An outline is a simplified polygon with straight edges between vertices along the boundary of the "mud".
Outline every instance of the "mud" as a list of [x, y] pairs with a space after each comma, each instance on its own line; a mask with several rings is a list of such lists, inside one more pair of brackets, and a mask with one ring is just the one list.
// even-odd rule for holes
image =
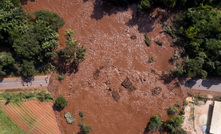
[[[79, 132], [79, 128], [76, 124], [80, 122], [79, 111], [83, 112], [86, 118], [83, 123], [92, 125], [94, 130], [91, 134], [139, 134], [143, 133], [150, 118], [159, 113], [164, 121], [169, 118], [166, 114], [166, 108], [173, 105], [178, 102], [182, 105], [183, 99], [186, 95], [186, 91], [177, 79], [169, 80], [170, 76], [166, 74], [166, 70], [173, 67], [168, 61], [173, 55], [174, 48], [170, 47], [171, 40], [162, 32], [162, 26], [157, 19], [150, 19], [148, 15], [142, 12], [137, 12], [136, 4], [127, 9], [117, 7], [113, 8], [107, 4], [103, 4], [98, 0], [94, 1], [80, 0], [37, 0], [34, 2], [27, 1], [27, 5], [23, 5], [26, 11], [31, 12], [43, 9], [58, 13], [66, 22], [65, 26], [59, 30], [61, 46], [64, 46], [64, 33], [65, 29], [73, 29], [75, 32], [74, 38], [78, 41], [79, 45], [84, 45], [87, 49], [86, 56], [86, 60], [80, 64], [78, 73], [66, 74], [65, 78], [61, 83], [57, 81], [57, 74], [53, 74], [50, 80], [49, 89], [55, 98], [62, 94], [68, 99], [68, 105], [61, 111], [56, 113], [60, 129], [62, 133], [75, 133]], [[76, 119], [75, 123], [71, 125], [67, 123], [64, 117], [64, 111], [75, 114]], [[151, 46], [147, 47], [144, 42], [144, 34], [147, 33], [151, 40]], [[164, 41], [163, 46], [160, 46], [153, 42], [157, 40]], [[155, 62], [148, 63], [149, 57], [153, 57]], [[121, 83], [128, 79], [126, 86]], [[133, 34], [137, 38], [130, 38]]]

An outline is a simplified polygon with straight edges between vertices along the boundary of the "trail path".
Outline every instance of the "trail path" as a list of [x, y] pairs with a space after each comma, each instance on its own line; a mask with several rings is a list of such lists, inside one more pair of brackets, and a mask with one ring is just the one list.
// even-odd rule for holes
[[6, 78], [1, 80], [0, 78], [0, 89], [18, 88], [29, 87], [45, 86], [47, 86], [49, 82], [50, 77], [46, 76], [35, 76], [35, 77], [27, 79], [23, 79], [19, 77], [20, 78]]

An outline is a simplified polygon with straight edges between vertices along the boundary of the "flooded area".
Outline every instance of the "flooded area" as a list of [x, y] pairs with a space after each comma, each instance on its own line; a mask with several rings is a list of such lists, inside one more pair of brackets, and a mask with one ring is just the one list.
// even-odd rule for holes
[[[148, 15], [142, 12], [137, 11], [136, 5], [133, 5], [129, 8], [120, 8], [111, 6], [100, 1], [82, 0], [37, 0], [33, 2], [29, 1], [23, 6], [27, 12], [32, 12], [43, 9], [58, 13], [65, 20], [66, 24], [59, 31], [60, 38], [59, 42], [61, 47], [65, 45], [64, 36], [65, 29], [72, 29], [75, 33], [74, 38], [78, 41], [79, 45], [84, 45], [87, 49], [86, 56], [86, 60], [80, 64], [78, 73], [67, 74], [62, 83], [57, 81], [57, 74], [53, 74], [50, 80], [49, 90], [52, 92], [55, 98], [62, 93], [68, 100], [68, 106], [63, 110], [56, 113], [60, 129], [62, 133], [78, 133], [80, 128], [76, 125], [81, 121], [78, 117], [79, 110], [84, 113], [86, 118], [83, 123], [92, 125], [94, 129], [91, 134], [110, 134], [135, 133], [139, 134], [144, 132], [148, 122], [151, 117], [157, 114], [161, 115], [163, 120], [169, 119], [166, 112], [167, 108], [177, 103], [182, 104], [183, 100], [186, 95], [186, 91], [176, 78], [172, 82], [170, 77], [163, 78], [161, 77], [167, 74], [166, 70], [174, 67], [168, 62], [174, 53], [174, 49], [171, 45], [171, 39], [164, 33], [162, 33], [162, 24], [159, 23], [159, 19], [150, 19]], [[76, 116], [76, 122], [72, 125], [66, 123], [64, 116], [64, 111], [72, 113]], [[146, 32], [151, 40], [150, 48], [144, 42], [144, 35]], [[155, 42], [157, 40], [163, 41], [163, 45], [159, 46]], [[153, 56], [154, 62], [150, 63], [147, 61]], [[136, 36], [136, 39], [131, 39], [132, 34]]]

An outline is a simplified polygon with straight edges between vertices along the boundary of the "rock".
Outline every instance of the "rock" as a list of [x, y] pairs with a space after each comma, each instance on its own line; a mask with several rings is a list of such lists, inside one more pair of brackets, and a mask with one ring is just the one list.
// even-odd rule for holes
[[94, 75], [93, 76], [96, 81], [99, 77], [100, 71], [98, 68], [94, 73]]
[[136, 91], [136, 87], [134, 87], [132, 83], [128, 77], [120, 84], [130, 92], [134, 91], [135, 89]]
[[117, 102], [119, 101], [120, 97], [119, 93], [117, 92], [119, 91], [113, 91], [112, 94], [113, 99]]
[[162, 89], [161, 87], [156, 87], [152, 89], [151, 90], [153, 96], [158, 95], [161, 93]]

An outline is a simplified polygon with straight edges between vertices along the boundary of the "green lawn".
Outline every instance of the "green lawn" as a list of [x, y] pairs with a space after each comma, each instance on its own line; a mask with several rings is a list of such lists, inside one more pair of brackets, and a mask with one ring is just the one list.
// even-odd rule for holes
[[22, 130], [22, 129], [18, 127], [16, 123], [13, 122], [1, 108], [0, 109], [0, 134], [26, 134], [26, 132]]

